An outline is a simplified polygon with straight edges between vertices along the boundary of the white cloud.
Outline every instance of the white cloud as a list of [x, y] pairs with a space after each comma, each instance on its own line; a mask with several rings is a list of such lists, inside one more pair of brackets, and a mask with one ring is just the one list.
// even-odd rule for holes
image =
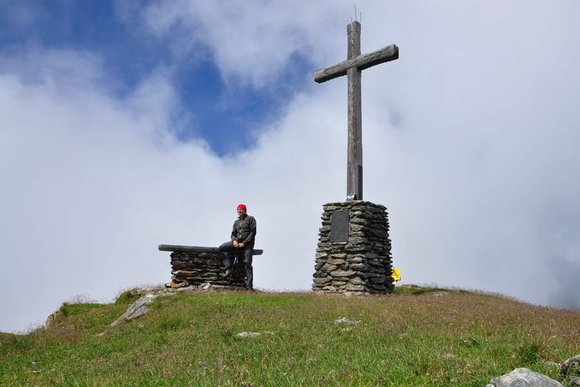
[[[155, 251], [157, 243], [166, 238], [184, 236], [204, 229], [203, 225], [185, 225], [195, 212], [188, 207], [189, 197], [202, 203], [210, 197], [220, 198], [213, 183], [202, 189], [190, 183], [204, 180], [205, 174], [219, 176], [222, 162], [205, 152], [202, 146], [176, 144], [167, 133], [170, 113], [171, 87], [156, 75], [125, 100], [119, 101], [102, 92], [98, 83], [87, 76], [82, 83], [74, 74], [68, 80], [59, 75], [62, 68], [51, 69], [41, 61], [36, 61], [38, 68], [46, 76], [30, 83], [18, 74], [4, 72], [1, 77], [1, 168], [6, 189], [2, 193], [2, 239], [4, 247], [2, 277], [3, 294], [22, 286], [22, 293], [31, 298], [37, 297], [46, 302], [33, 302], [41, 313], [22, 302], [16, 314], [2, 318], [12, 323], [30, 319], [45, 315], [65, 299], [76, 294], [86, 294], [97, 298], [110, 297], [121, 288], [136, 282], [161, 282], [167, 261]], [[69, 52], [66, 63], [67, 69], [74, 61], [74, 56]], [[30, 53], [25, 52], [20, 59], [25, 63]], [[86, 61], [80, 60], [80, 68], [86, 71]], [[50, 51], [36, 57], [52, 57]], [[158, 135], [163, 129], [165, 137]]]
[[[401, 216], [392, 228], [395, 249], [410, 280], [416, 282], [434, 282], [494, 290], [536, 302], [554, 302], [549, 294], [554, 287], [564, 286], [569, 293], [580, 295], [578, 286], [570, 282], [562, 284], [551, 274], [556, 257], [564, 255], [578, 272], [579, 256], [568, 252], [577, 250], [578, 229], [573, 230], [564, 245], [547, 242], [556, 229], [544, 227], [545, 217], [564, 209], [577, 214], [578, 205], [574, 199], [580, 187], [573, 177], [579, 172], [574, 149], [580, 138], [574, 129], [579, 121], [579, 113], [572, 108], [580, 79], [572, 69], [580, 62], [578, 52], [568, 50], [579, 43], [570, 14], [578, 14], [578, 6], [570, 4], [564, 9], [537, 4], [524, 11], [511, 4], [499, 9], [491, 6], [474, 10], [468, 5], [437, 10], [429, 7], [421, 8], [432, 17], [423, 19], [422, 30], [405, 30], [408, 14], [403, 9], [401, 24], [395, 31], [406, 31], [400, 40], [401, 56], [391, 83], [381, 81], [376, 71], [363, 75], [370, 88], [387, 87], [387, 92], [365, 90], [373, 97], [366, 101], [365, 111], [378, 111], [381, 103], [398, 110], [400, 131], [389, 132], [393, 167], [386, 175], [395, 178], [396, 188], [386, 183], [383, 187], [392, 194], [389, 204], [395, 216], [399, 210]], [[378, 165], [369, 160], [367, 150], [367, 168]]]
[[[222, 160], [209, 153], [203, 140], [185, 145], [174, 140], [176, 118], [184, 114], [174, 90], [170, 69], [162, 69], [152, 74], [130, 95], [121, 99], [109, 91], [115, 82], [106, 78], [97, 56], [87, 53], [30, 48], [0, 56], [0, 170], [5, 188], [0, 195], [0, 240], [3, 246], [0, 292], [11, 295], [18, 288], [18, 297], [3, 297], [1, 309], [14, 311], [8, 318], [3, 313], [0, 330], [23, 328], [24, 321], [40, 321], [61, 302], [81, 293], [100, 300], [112, 297], [119, 289], [142, 283], [159, 283], [169, 279], [169, 256], [155, 250], [158, 243], [217, 245], [227, 237], [237, 202], [246, 202], [259, 223], [258, 245], [267, 252], [255, 260], [256, 286], [271, 289], [309, 289], [322, 203], [344, 199], [346, 152], [346, 92], [344, 79], [314, 86], [295, 97], [278, 120], [260, 131], [256, 148]], [[365, 199], [389, 207], [395, 262], [403, 270], [403, 281], [485, 289], [540, 303], [573, 305], [580, 294], [577, 282], [580, 242], [579, 172], [577, 92], [580, 88], [578, 42], [580, 36], [576, 22], [580, 7], [573, 2], [543, 3], [508, 3], [421, 2], [389, 3], [363, 2], [363, 53], [394, 42], [401, 47], [401, 59], [363, 72], [363, 133], [365, 165]], [[167, 41], [205, 43], [225, 78], [234, 78], [247, 85], [260, 86], [281, 74], [294, 52], [302, 52], [324, 67], [345, 57], [345, 25], [351, 16], [351, 3], [341, 2], [328, 13], [321, 12], [328, 3], [297, 5], [254, 2], [195, 2], [164, 6], [154, 5], [142, 11], [149, 29]]]
[[262, 87], [276, 80], [283, 72], [293, 55], [298, 54], [306, 55], [313, 60], [321, 59], [334, 48], [343, 46], [343, 42], [330, 38], [333, 34], [320, 34], [325, 30], [344, 31], [343, 23], [336, 23], [336, 19], [343, 16], [345, 8], [351, 9], [352, 5], [338, 4], [331, 2], [273, 2], [260, 0], [251, 2], [227, 1], [218, 2], [181, 0], [177, 2], [152, 4], [142, 10], [141, 15], [144, 22], [144, 29], [167, 40], [177, 55], [186, 56], [193, 60], [210, 55], [220, 70], [225, 80], [229, 82], [234, 80], [243, 84]]

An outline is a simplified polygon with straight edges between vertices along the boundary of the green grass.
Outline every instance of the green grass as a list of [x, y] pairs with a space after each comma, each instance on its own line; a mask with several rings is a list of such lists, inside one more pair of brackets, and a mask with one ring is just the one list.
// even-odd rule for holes
[[[560, 362], [580, 353], [580, 312], [532, 306], [497, 296], [426, 288], [398, 288], [396, 294], [385, 296], [346, 296], [305, 293], [271, 293], [215, 292], [176, 295], [157, 298], [145, 317], [110, 328], [109, 324], [122, 314], [136, 294], [122, 294], [115, 304], [64, 304], [51, 325], [24, 335], [0, 334], [0, 385], [216, 385], [276, 386], [315, 385], [390, 385], [397, 386], [440, 385], [483, 386], [493, 378], [519, 367], [527, 367], [558, 380], [559, 369], [546, 362]], [[261, 337], [241, 338], [236, 335], [243, 331], [260, 332]], [[334, 323], [342, 316], [360, 322], [350, 325]]]

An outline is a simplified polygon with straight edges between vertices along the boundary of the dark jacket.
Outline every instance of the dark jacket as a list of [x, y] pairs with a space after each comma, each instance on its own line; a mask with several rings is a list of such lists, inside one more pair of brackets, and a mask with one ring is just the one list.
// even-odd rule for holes
[[256, 222], [255, 218], [249, 215], [245, 215], [243, 219], [239, 218], [234, 222], [232, 231], [231, 236], [231, 241], [236, 240], [243, 243], [246, 245], [254, 244], [256, 232]]

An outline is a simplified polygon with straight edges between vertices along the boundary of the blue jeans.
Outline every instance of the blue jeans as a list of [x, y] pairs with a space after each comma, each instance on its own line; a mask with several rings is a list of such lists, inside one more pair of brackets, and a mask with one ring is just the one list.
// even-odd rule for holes
[[246, 274], [245, 279], [245, 286], [248, 290], [253, 288], [253, 277], [252, 258], [253, 244], [246, 245], [242, 248], [234, 248], [232, 241], [228, 241], [219, 246], [220, 253], [222, 254], [222, 259], [224, 266], [225, 270], [232, 269], [233, 259], [236, 255], [242, 260]]

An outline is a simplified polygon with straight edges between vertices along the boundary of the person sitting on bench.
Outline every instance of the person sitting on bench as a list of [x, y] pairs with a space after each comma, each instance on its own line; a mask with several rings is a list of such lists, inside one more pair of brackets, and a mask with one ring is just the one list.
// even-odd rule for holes
[[219, 249], [221, 253], [225, 270], [223, 277], [229, 277], [232, 273], [232, 256], [237, 256], [242, 258], [245, 271], [245, 287], [249, 290], [253, 290], [253, 280], [252, 253], [254, 245], [256, 232], [256, 221], [254, 217], [247, 214], [247, 208], [245, 204], [238, 204], [237, 209], [238, 219], [235, 220], [231, 235], [231, 240], [220, 245]]

